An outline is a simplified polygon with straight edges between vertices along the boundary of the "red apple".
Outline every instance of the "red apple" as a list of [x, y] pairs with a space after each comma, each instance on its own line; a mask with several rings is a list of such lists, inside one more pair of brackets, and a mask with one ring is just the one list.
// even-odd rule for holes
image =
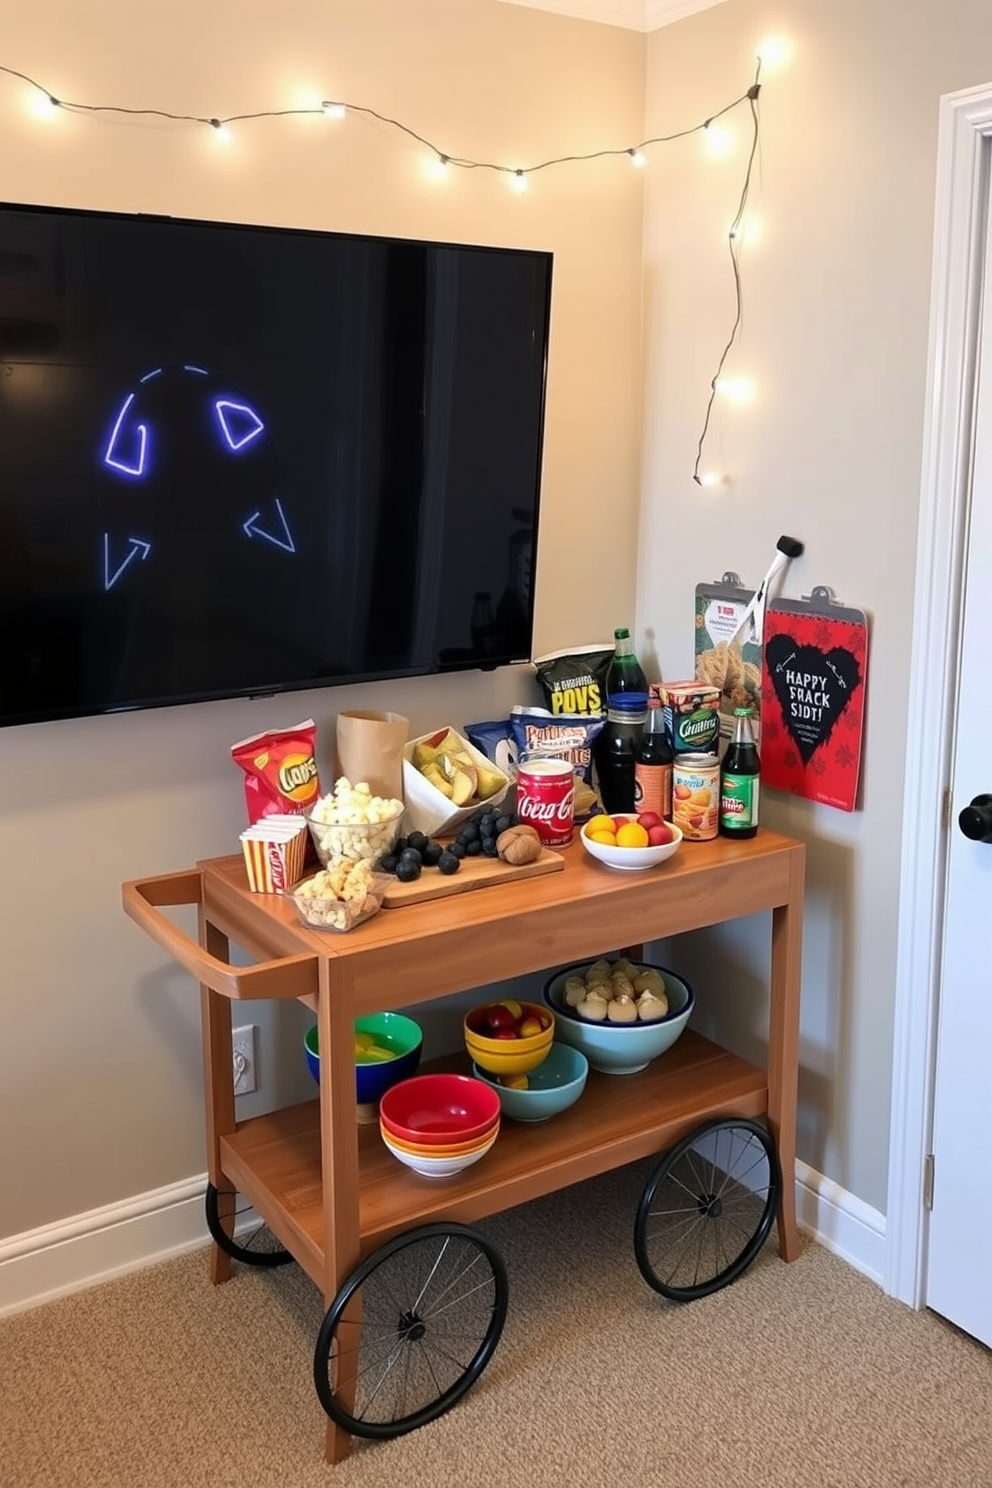
[[638, 824], [648, 830], [663, 825], [663, 820], [660, 815], [652, 811], [646, 811], [637, 815], [636, 820]]
[[512, 1026], [499, 1029], [490, 1036], [498, 1040], [515, 1040], [518, 1036], [516, 1031]]
[[486, 1027], [490, 1035], [497, 1035], [508, 1029], [513, 1032], [516, 1019], [511, 1010], [502, 1004], [496, 1004], [489, 1007], [486, 1011]]
[[649, 846], [658, 846], [670, 843], [673, 839], [673, 834], [670, 828], [663, 821], [655, 825], [651, 826], [648, 830]]

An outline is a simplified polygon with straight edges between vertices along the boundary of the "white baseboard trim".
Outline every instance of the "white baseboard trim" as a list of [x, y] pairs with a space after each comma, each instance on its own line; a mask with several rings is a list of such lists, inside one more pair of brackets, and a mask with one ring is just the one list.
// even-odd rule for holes
[[[207, 1244], [209, 1240], [204, 1214], [204, 1196], [207, 1180], [205, 1174], [0, 1241], [0, 1317], [23, 1311]], [[796, 1162], [796, 1200], [799, 1225], [819, 1243], [881, 1286], [885, 1271], [885, 1217], [802, 1162]]]
[[798, 1224], [821, 1245], [877, 1284], [882, 1287], [886, 1269], [886, 1220], [884, 1215], [804, 1163], [796, 1160], [796, 1199]]
[[0, 1318], [111, 1279], [208, 1243], [210, 1237], [205, 1223], [204, 1200], [207, 1179], [205, 1174], [0, 1241]]

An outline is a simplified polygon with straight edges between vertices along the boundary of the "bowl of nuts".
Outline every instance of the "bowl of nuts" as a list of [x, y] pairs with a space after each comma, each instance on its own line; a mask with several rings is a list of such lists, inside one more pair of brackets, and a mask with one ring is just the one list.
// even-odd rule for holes
[[561, 969], [544, 984], [544, 999], [556, 1016], [556, 1038], [583, 1052], [593, 1070], [616, 1075], [637, 1073], [674, 1044], [685, 1029], [696, 1002], [691, 984], [668, 969], [620, 957], [613, 961], [604, 957], [592, 962], [577, 963]]
[[391, 880], [384, 874], [375, 873], [371, 863], [367, 860], [355, 863], [340, 862], [329, 868], [322, 869], [293, 888], [291, 898], [301, 923], [313, 928], [337, 931], [349, 931], [379, 911]]
[[399, 835], [405, 805], [400, 799], [375, 796], [366, 782], [353, 783], [344, 776], [336, 781], [333, 791], [319, 798], [306, 818], [322, 867], [327, 868], [364, 862], [374, 865], [391, 850]]

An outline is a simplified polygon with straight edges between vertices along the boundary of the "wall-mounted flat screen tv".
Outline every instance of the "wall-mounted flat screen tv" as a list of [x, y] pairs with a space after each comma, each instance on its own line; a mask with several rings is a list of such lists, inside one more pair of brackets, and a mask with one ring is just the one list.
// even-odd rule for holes
[[549, 252], [0, 203], [0, 725], [509, 664], [531, 656], [552, 266]]

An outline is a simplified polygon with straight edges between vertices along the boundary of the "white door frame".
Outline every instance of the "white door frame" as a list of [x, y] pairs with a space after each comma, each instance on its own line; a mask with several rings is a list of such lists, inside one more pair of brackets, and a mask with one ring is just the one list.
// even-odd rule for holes
[[885, 1291], [916, 1308], [925, 1306], [927, 1234], [922, 1200], [924, 1163], [930, 1149], [948, 833], [951, 828], [951, 770], [954, 742], [963, 575], [967, 546], [977, 340], [992, 138], [992, 84], [942, 97], [939, 115], [934, 250], [914, 618], [914, 644], [909, 697], [896, 985], [886, 1238]]

